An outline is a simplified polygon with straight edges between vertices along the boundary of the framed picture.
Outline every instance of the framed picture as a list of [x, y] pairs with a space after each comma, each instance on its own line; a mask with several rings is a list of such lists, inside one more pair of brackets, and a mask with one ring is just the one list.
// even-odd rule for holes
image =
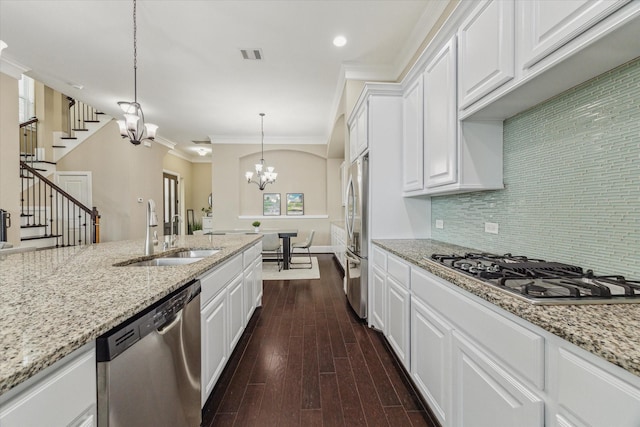
[[280, 193], [263, 193], [263, 216], [277, 216], [281, 215], [281, 198]]
[[286, 215], [304, 215], [304, 193], [287, 193], [286, 200]]

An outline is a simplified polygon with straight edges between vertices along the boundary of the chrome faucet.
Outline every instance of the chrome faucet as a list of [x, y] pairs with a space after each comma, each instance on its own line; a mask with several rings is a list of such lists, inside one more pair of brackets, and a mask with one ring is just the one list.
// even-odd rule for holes
[[154, 244], [153, 240], [151, 236], [151, 227], [157, 227], [157, 218], [155, 210], [156, 206], [155, 202], [151, 199], [149, 199], [148, 202], [146, 220], [146, 225], [145, 254], [146, 256], [154, 254]]
[[181, 216], [178, 214], [174, 214], [172, 218], [171, 225], [171, 238], [170, 242], [172, 247], [174, 246], [177, 239], [177, 234], [178, 233], [174, 234], [174, 224], [177, 218], [178, 227], [182, 220]]

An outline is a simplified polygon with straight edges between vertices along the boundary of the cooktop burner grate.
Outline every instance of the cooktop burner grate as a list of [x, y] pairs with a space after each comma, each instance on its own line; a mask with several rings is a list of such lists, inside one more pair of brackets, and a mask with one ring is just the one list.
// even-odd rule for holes
[[463, 255], [451, 254], [432, 254], [431, 259], [449, 267], [477, 278], [498, 288], [537, 304], [562, 304], [640, 302], [640, 281], [627, 280], [622, 276], [617, 275], [597, 276], [590, 270], [584, 271], [581, 267], [557, 262], [548, 262], [544, 260], [509, 254], [499, 255], [487, 253], [467, 253]]

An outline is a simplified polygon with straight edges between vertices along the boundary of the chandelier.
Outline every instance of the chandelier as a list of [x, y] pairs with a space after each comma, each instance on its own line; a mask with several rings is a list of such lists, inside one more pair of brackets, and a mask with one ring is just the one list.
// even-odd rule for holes
[[248, 171], [244, 174], [248, 183], [254, 183], [263, 191], [267, 184], [275, 183], [278, 174], [274, 171], [274, 167], [264, 167], [264, 132], [263, 125], [265, 113], [260, 113], [261, 119], [261, 147], [262, 145], [260, 163], [255, 164], [255, 169], [256, 179], [252, 179], [255, 172]]
[[135, 145], [139, 145], [143, 139], [154, 140], [158, 126], [150, 123], [145, 123], [144, 116], [141, 106], [137, 101], [137, 36], [136, 13], [136, 0], [133, 0], [133, 41], [134, 63], [134, 102], [123, 101], [117, 102], [124, 114], [124, 120], [117, 120], [122, 138], [129, 138], [130, 142]]

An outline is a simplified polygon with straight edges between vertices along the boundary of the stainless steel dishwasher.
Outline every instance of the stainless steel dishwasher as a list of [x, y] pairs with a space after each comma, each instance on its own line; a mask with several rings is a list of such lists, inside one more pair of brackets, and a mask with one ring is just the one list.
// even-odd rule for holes
[[142, 427], [146, 426], [161, 427], [195, 427], [201, 425], [200, 388], [201, 353], [200, 334], [200, 281], [195, 281], [183, 287], [97, 339], [98, 427]]

